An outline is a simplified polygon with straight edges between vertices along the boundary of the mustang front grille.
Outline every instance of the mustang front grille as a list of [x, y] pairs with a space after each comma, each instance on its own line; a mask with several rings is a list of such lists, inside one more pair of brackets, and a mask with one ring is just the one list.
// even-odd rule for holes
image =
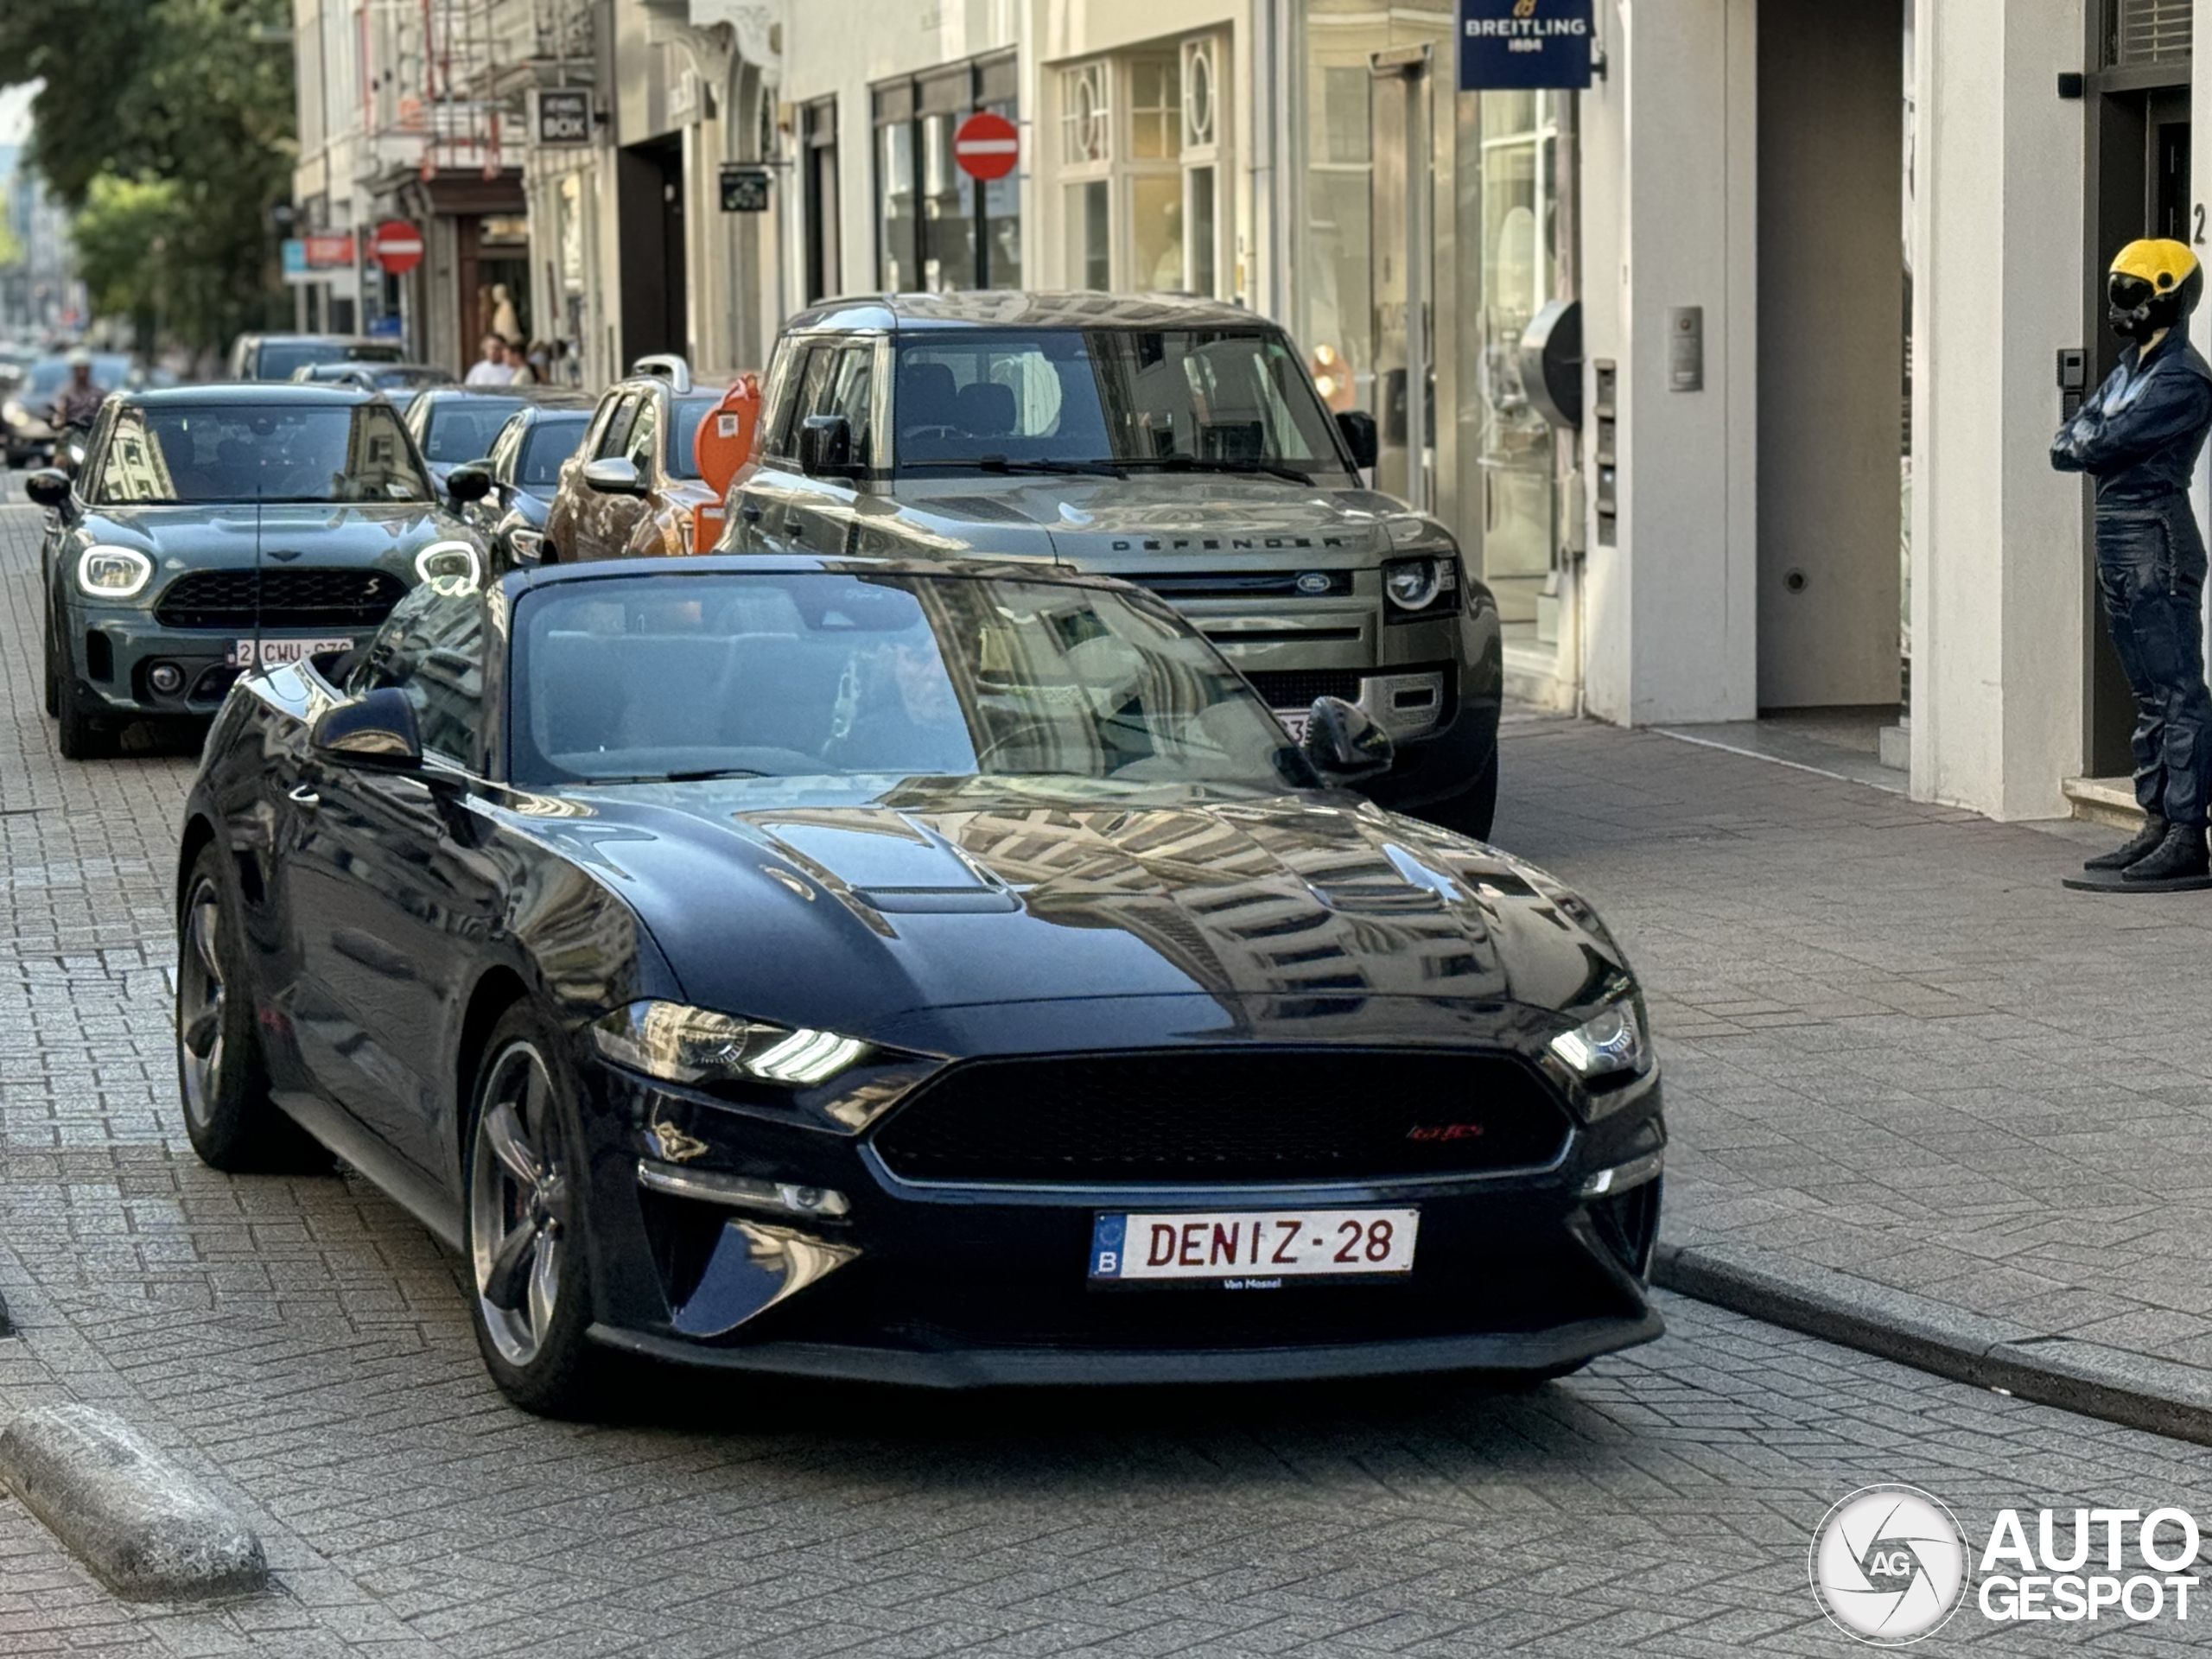
[[1571, 1129], [1563, 1107], [1540, 1075], [1511, 1057], [1484, 1053], [1278, 1049], [1173, 1051], [964, 1062], [939, 1073], [882, 1124], [873, 1144], [893, 1174], [918, 1182], [1047, 1184], [1336, 1182], [1545, 1167], [1560, 1158]]
[[[387, 572], [367, 569], [285, 569], [265, 566], [261, 573], [260, 623], [263, 628], [358, 630], [378, 626], [406, 591], [404, 583]], [[251, 627], [255, 619], [253, 569], [189, 571], [168, 584], [155, 607], [155, 616], [166, 627]]]

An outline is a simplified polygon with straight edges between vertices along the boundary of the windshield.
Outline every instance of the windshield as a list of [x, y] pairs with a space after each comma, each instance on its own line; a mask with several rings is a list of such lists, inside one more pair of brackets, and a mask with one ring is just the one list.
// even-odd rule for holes
[[556, 486], [561, 466], [574, 454], [590, 420], [590, 411], [581, 411], [542, 416], [529, 428], [523, 447], [516, 482], [525, 488]]
[[498, 434], [510, 415], [523, 406], [522, 398], [470, 395], [442, 399], [427, 411], [423, 448], [426, 460], [438, 463], [461, 463], [487, 457]]
[[[41, 407], [51, 402], [70, 373], [65, 359], [52, 358], [41, 360], [31, 368], [24, 384], [26, 403]], [[96, 354], [92, 367], [92, 383], [111, 391], [124, 386], [130, 373], [130, 359], [125, 355]]]
[[256, 365], [256, 378], [264, 380], [289, 380], [298, 368], [312, 365], [347, 361], [396, 361], [401, 354], [398, 346], [337, 341], [324, 339], [269, 338], [260, 342]]
[[666, 467], [669, 476], [677, 479], [695, 479], [700, 476], [694, 455], [695, 437], [700, 421], [720, 403], [720, 396], [672, 398]]
[[1063, 461], [1230, 470], [1276, 467], [1304, 471], [1342, 467], [1332, 422], [1287, 340], [1271, 333], [1199, 330], [966, 331], [899, 337], [894, 418], [898, 463], [926, 470], [996, 459], [1018, 463]]
[[1231, 786], [1278, 792], [1297, 770], [1285, 734], [1257, 697], [1187, 623], [1145, 597], [1071, 583], [976, 577], [735, 573], [637, 577], [552, 585], [522, 597], [513, 651], [512, 769], [518, 784], [679, 780], [690, 774], [1030, 776]]
[[90, 499], [111, 505], [264, 501], [326, 502], [429, 501], [432, 494], [395, 411], [379, 402], [350, 405], [164, 404], [124, 407], [117, 416]]

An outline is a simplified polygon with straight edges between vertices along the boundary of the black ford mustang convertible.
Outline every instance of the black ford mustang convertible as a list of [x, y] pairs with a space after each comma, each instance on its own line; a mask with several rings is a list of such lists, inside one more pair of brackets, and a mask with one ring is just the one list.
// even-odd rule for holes
[[1299, 744], [1194, 630], [1149, 594], [1107, 581], [972, 564], [913, 566], [762, 556], [614, 563], [423, 583], [354, 651], [249, 673], [222, 707], [190, 798], [179, 864], [178, 1061], [190, 1138], [219, 1169], [272, 1168], [337, 1152], [467, 1255], [483, 1355], [507, 1395], [533, 1410], [585, 1409], [610, 1349], [711, 1366], [955, 1384], [1239, 1379], [1471, 1369], [1553, 1376], [1661, 1331], [1645, 1290], [1665, 1133], [1639, 989], [1605, 927], [1575, 895], [1498, 851], [1376, 809], [1344, 785], [1388, 761], [1389, 741], [1353, 706], [1323, 698]]

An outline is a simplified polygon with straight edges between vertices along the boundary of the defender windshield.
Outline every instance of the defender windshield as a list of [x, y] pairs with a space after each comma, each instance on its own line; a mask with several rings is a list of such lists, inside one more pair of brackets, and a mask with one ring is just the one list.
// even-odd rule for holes
[[1276, 792], [1301, 774], [1285, 734], [1257, 697], [1187, 624], [1148, 599], [1080, 584], [990, 578], [886, 575], [718, 574], [644, 576], [553, 585], [523, 595], [512, 651], [512, 776], [522, 785], [678, 781], [713, 776], [1023, 775], [1218, 786]]
[[111, 505], [226, 502], [357, 502], [429, 501], [433, 494], [397, 414], [385, 404], [291, 405], [258, 403], [126, 406], [118, 413], [89, 499]]
[[898, 465], [925, 473], [954, 467], [1035, 467], [1055, 462], [1092, 467], [1312, 472], [1344, 467], [1332, 420], [1286, 340], [1268, 331], [1106, 329], [1091, 330], [969, 331], [908, 334], [898, 338], [893, 421]]

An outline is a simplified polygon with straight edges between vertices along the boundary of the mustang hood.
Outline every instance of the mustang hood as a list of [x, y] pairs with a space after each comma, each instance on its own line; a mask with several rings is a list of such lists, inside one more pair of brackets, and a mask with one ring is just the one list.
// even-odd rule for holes
[[1171, 791], [999, 779], [906, 780], [871, 798], [861, 781], [842, 796], [785, 781], [606, 788], [521, 809], [516, 822], [587, 865], [633, 906], [665, 953], [687, 1001], [700, 1006], [927, 1047], [931, 1009], [1154, 997], [1180, 998], [1249, 1030], [1273, 1008], [1305, 1016], [1387, 999], [1570, 1011], [1602, 997], [1622, 965], [1611, 942], [1580, 903], [1504, 855], [1338, 795], [1294, 795], [1247, 800], [1179, 798]]

